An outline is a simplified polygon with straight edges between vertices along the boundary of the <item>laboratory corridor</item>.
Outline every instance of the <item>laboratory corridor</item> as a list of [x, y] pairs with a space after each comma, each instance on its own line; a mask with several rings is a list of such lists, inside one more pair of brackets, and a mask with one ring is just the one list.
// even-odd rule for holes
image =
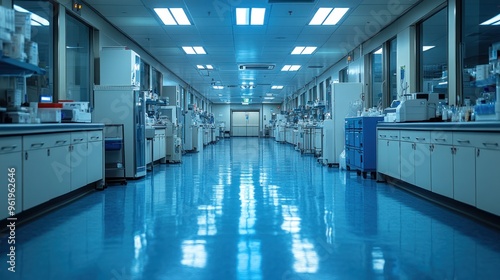
[[126, 280], [131, 279], [206, 280], [314, 280], [347, 279], [500, 279], [500, 232], [393, 186], [359, 177], [354, 173], [320, 165], [316, 158], [296, 151], [291, 145], [278, 143], [270, 138], [237, 138], [233, 137], [205, 147], [202, 152], [183, 155], [182, 164], [158, 165], [142, 179], [129, 182], [127, 186], [112, 185], [103, 191], [96, 191], [16, 228], [16, 272], [7, 271], [7, 234], [1, 234], [0, 279], [93, 279]]

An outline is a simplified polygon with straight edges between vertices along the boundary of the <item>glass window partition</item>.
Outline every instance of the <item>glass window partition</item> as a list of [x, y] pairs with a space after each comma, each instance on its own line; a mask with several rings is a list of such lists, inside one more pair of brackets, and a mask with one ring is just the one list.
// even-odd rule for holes
[[462, 76], [462, 96], [460, 102], [464, 104], [470, 101], [471, 104], [482, 103], [488, 103], [495, 98], [496, 83], [495, 78], [491, 72], [491, 67], [489, 61], [489, 48], [495, 43], [500, 44], [500, 6], [497, 1], [485, 0], [461, 0], [461, 36]]
[[35, 102], [40, 101], [40, 96], [47, 96], [54, 97], [54, 29], [57, 25], [53, 22], [53, 12], [54, 8], [52, 3], [48, 1], [29, 1], [18, 0], [13, 1], [14, 9], [31, 13], [33, 18], [37, 19], [36, 21], [32, 20], [30, 28], [31, 30], [29, 39], [25, 38], [25, 49], [31, 50], [26, 53], [26, 61], [39, 67], [45, 70], [45, 74], [32, 76], [26, 79], [26, 88], [27, 100], [22, 101]]
[[431, 92], [444, 93], [447, 99], [448, 97], [448, 16], [447, 9], [444, 8], [421, 23], [419, 27], [419, 53], [420, 57], [419, 69], [420, 91], [425, 92]]
[[69, 14], [66, 17], [66, 87], [67, 91], [66, 95], [66, 99], [77, 101], [89, 101], [90, 99], [91, 86], [90, 77], [90, 28], [86, 25]]

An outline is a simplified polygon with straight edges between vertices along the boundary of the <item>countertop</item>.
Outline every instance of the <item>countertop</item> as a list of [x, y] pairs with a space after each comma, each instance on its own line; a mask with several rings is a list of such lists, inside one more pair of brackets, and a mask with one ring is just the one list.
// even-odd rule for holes
[[47, 133], [66, 132], [72, 131], [93, 130], [101, 130], [104, 128], [104, 124], [100, 123], [44, 123], [40, 124], [0, 124], [0, 137], [7, 136], [11, 136], [31, 134]]
[[485, 132], [500, 132], [500, 121], [482, 121], [480, 122], [418, 122], [398, 123], [380, 122], [377, 124], [377, 128], [389, 129], [406, 130], [430, 130], [453, 131], [462, 131]]

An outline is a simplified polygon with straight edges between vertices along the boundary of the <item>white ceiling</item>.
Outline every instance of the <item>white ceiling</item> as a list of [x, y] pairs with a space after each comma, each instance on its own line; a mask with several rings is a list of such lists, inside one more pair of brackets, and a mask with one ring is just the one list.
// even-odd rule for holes
[[[421, 0], [340, 0], [336, 1], [316, 0], [311, 3], [297, 3], [312, 1], [289, 0], [284, 3], [271, 4], [272, 0], [210, 0], [85, 0], [91, 6], [111, 23], [140, 45], [168, 69], [197, 91], [215, 103], [231, 102], [240, 104], [243, 95], [249, 95], [253, 104], [265, 101], [261, 98], [270, 92], [276, 96], [273, 102], [281, 102], [285, 96], [289, 96], [306, 85], [346, 55], [346, 50], [343, 46], [354, 41], [356, 25], [364, 30], [367, 25], [376, 24], [377, 20], [374, 14], [390, 15], [387, 22], [394, 20], [404, 12]], [[308, 26], [309, 22], [319, 7], [345, 7], [350, 8], [345, 17], [335, 26]], [[235, 22], [235, 7], [266, 7], [265, 25], [261, 26], [237, 26]], [[187, 26], [164, 26], [152, 9], [163, 8], [182, 7], [193, 25]], [[275, 64], [274, 70], [246, 71], [239, 70], [238, 64]], [[319, 48], [311, 55], [290, 55], [295, 46], [315, 46]], [[185, 55], [181, 46], [204, 46], [207, 55]], [[280, 72], [284, 64], [301, 64], [301, 69], [296, 72]], [[253, 90], [241, 90], [239, 85], [252, 80], [256, 86]], [[199, 64], [212, 64], [216, 69], [209, 71], [200, 71], [195, 66]], [[271, 90], [271, 85], [284, 85], [284, 90]], [[223, 90], [215, 90], [211, 87], [213, 83], [224, 86]], [[399, 14], [393, 13], [396, 7]]]

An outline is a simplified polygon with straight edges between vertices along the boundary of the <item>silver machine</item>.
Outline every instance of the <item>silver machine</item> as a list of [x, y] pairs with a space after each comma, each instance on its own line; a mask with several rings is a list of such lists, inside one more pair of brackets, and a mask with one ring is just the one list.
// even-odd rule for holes
[[[125, 177], [134, 179], [142, 177], [146, 175], [145, 143], [145, 117], [146, 113], [145, 92], [140, 90], [140, 57], [134, 51], [127, 49], [112, 48], [108, 49], [102, 49], [100, 57], [100, 85], [95, 85], [93, 93], [93, 103], [92, 120], [94, 123], [115, 124], [123, 124], [125, 158], [124, 163], [126, 172]], [[113, 173], [108, 175], [113, 178]]]
[[182, 143], [181, 136], [182, 126], [179, 121], [181, 115], [181, 111], [180, 107], [174, 106], [161, 106], [158, 110], [159, 116], [160, 121], [166, 126], [166, 156], [165, 161], [171, 163], [180, 163], [182, 155]]
[[439, 104], [445, 102], [445, 94], [441, 93], [412, 93], [405, 96], [402, 101], [393, 101], [391, 107], [384, 110], [390, 122], [400, 122], [423, 121], [427, 121], [436, 117], [436, 112]]

